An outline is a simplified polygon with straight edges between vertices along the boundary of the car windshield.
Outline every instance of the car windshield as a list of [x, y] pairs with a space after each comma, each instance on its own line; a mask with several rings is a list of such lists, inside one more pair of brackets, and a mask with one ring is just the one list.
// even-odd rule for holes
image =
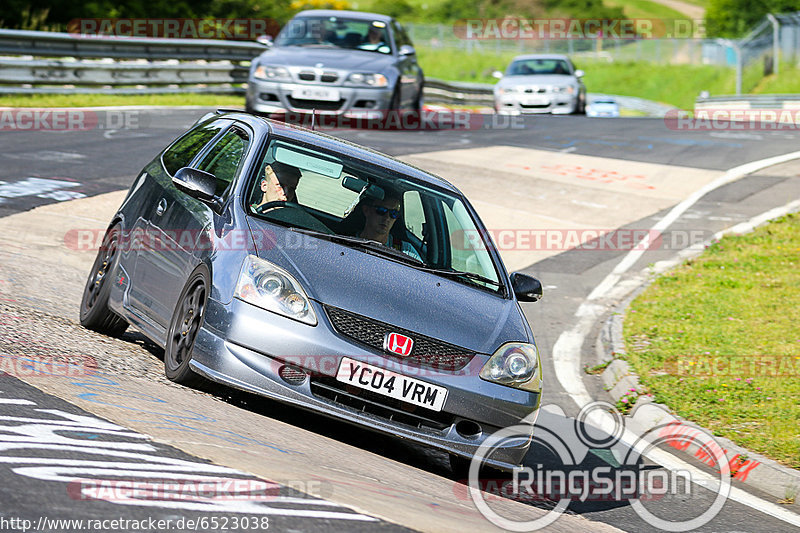
[[344, 18], [331, 16], [332, 17], [303, 17], [292, 19], [281, 31], [275, 41], [275, 46], [301, 46], [352, 49], [391, 55], [392, 50], [387, 25], [384, 21], [361, 20]]
[[489, 243], [461, 196], [392, 171], [338, 154], [331, 154], [281, 139], [272, 139], [246, 199], [250, 215], [387, 258], [498, 292], [503, 292], [497, 268], [488, 249]]
[[523, 59], [512, 62], [508, 69], [507, 76], [537, 75], [549, 75], [553, 74], [560, 75], [568, 75], [572, 73], [566, 60], [559, 59]]

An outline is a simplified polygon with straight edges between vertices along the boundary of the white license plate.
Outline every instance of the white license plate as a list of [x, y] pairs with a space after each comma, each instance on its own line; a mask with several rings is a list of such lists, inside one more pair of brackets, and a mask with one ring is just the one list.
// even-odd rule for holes
[[299, 88], [292, 90], [292, 97], [296, 99], [327, 101], [338, 101], [340, 97], [339, 91], [334, 89], [320, 88], [308, 87], [310, 88]]
[[521, 99], [521, 105], [549, 105], [549, 99], [541, 97], [533, 97]]
[[436, 411], [442, 411], [448, 392], [446, 388], [430, 384], [426, 382], [345, 357], [341, 362], [336, 379], [341, 382], [399, 400]]

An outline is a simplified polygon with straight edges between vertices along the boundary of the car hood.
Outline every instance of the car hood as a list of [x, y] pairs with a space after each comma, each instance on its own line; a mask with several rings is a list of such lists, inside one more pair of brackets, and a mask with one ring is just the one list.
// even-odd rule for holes
[[264, 64], [285, 66], [314, 67], [321, 63], [323, 68], [380, 72], [394, 62], [393, 56], [364, 51], [334, 48], [294, 47], [274, 47], [259, 56], [258, 62]]
[[529, 86], [533, 85], [537, 86], [550, 85], [574, 85], [579, 82], [574, 76], [568, 75], [530, 75], [528, 76], [512, 76], [506, 77], [500, 80], [497, 85], [501, 87], [520, 86]]
[[528, 326], [516, 301], [503, 298], [497, 295], [378, 256], [322, 239], [300, 234], [255, 218], [248, 218], [249, 225], [254, 232], [275, 233], [275, 242], [287, 244], [283, 246], [256, 245], [258, 256], [282, 267], [295, 277], [313, 300], [481, 353], [492, 354], [503, 342], [512, 341], [532, 342]]

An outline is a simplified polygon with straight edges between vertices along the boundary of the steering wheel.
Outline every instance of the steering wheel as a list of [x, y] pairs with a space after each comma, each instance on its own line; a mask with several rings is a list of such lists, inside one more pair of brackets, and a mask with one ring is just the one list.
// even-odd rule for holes
[[283, 207], [290, 208], [299, 209], [305, 212], [304, 207], [299, 204], [295, 202], [283, 201], [277, 200], [279, 201], [272, 201], [257, 207], [255, 209], [257, 213], [261, 214], [270, 209]]

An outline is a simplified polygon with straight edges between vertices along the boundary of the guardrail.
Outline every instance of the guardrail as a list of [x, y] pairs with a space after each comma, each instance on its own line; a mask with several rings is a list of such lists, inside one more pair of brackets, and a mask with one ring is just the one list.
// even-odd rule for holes
[[719, 96], [703, 98], [697, 98], [694, 109], [800, 109], [800, 95], [796, 94], [788, 94], [786, 95], [774, 94], [768, 95], [737, 95]]
[[46, 57], [107, 58], [159, 60], [177, 59], [196, 60], [208, 60], [249, 61], [265, 50], [266, 46], [253, 41], [233, 41], [202, 39], [178, 39], [92, 36], [88, 35], [52, 32], [25, 31], [1, 29], [0, 34], [0, 53], [4, 54]]

